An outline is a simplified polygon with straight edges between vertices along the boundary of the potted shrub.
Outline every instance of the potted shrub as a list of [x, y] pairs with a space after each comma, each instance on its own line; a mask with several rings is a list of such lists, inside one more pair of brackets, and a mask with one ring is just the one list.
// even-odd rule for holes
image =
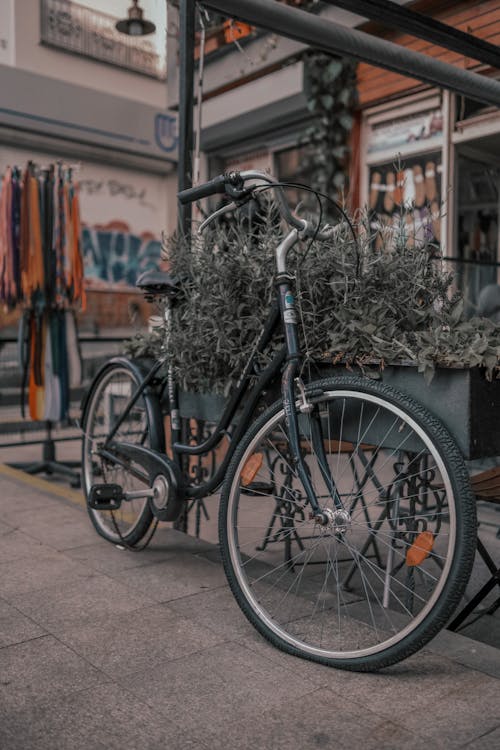
[[[500, 421], [500, 390], [497, 378], [500, 349], [500, 326], [486, 319], [465, 320], [461, 294], [452, 292], [453, 278], [444, 268], [435, 245], [427, 240], [416, 244], [407, 213], [402, 212], [399, 221], [375, 238], [366, 216], [358, 220], [356, 243], [347, 224], [340, 227], [336, 241], [295, 247], [290, 258], [290, 268], [294, 271], [307, 364], [322, 372], [337, 368], [348, 377], [354, 368], [369, 377], [378, 377], [413, 396], [441, 419], [455, 436], [466, 458], [500, 454], [500, 436], [495, 428]], [[202, 419], [215, 418], [231, 384], [244, 366], [267, 314], [274, 289], [274, 249], [282, 234], [279, 218], [271, 203], [265, 201], [252, 219], [242, 218], [233, 223], [221, 223], [188, 243], [177, 235], [168, 240], [165, 250], [172, 272], [182, 278], [183, 295], [173, 309], [170, 356], [185, 396], [185, 416], [196, 416], [196, 393]], [[142, 337], [128, 348], [132, 354], [143, 353], [148, 344]], [[281, 345], [279, 340], [272, 343], [273, 352]], [[156, 332], [157, 343], [162, 340], [162, 332]]]

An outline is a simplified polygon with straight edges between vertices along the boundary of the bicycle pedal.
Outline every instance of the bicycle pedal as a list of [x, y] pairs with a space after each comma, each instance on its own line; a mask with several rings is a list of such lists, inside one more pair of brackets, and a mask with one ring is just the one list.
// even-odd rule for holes
[[88, 498], [88, 506], [95, 510], [115, 510], [119, 509], [124, 498], [123, 490], [122, 487], [116, 484], [96, 484], [91, 487]]

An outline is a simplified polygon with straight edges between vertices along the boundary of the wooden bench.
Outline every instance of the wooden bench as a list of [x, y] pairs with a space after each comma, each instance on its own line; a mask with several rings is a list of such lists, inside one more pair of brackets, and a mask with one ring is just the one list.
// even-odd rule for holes
[[471, 486], [473, 491], [476, 496], [477, 500], [483, 500], [500, 505], [500, 466], [498, 466], [475, 475], [471, 477]]
[[[487, 581], [452, 621], [447, 627], [454, 632], [476, 608], [497, 584], [500, 588], [500, 567], [496, 564], [478, 536], [477, 543], [477, 549], [491, 574]], [[500, 465], [491, 469], [486, 470], [471, 477], [471, 486], [477, 501], [483, 501], [500, 505]], [[495, 604], [494, 609], [500, 607], [500, 597]]]

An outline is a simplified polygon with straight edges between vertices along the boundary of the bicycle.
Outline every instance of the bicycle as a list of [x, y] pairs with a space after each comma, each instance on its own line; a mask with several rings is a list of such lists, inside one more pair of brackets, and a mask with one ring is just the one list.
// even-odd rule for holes
[[[259, 171], [229, 172], [179, 194], [181, 203], [224, 192], [231, 202], [210, 216], [205, 225], [223, 213], [234, 212], [266, 185], [275, 192], [280, 212], [289, 230], [276, 249], [276, 299], [249, 360], [211, 436], [199, 445], [182, 444], [177, 390], [171, 368], [160, 378], [161, 359], [149, 368], [121, 357], [110, 361], [95, 378], [83, 409], [83, 475], [90, 516], [98, 532], [110, 541], [137, 544], [149, 529], [153, 519], [175, 521], [188, 501], [206, 496], [222, 486], [219, 515], [219, 540], [226, 577], [240, 608], [258, 631], [279, 649], [317, 662], [346, 669], [368, 671], [386, 667], [416, 652], [446, 625], [462, 596], [472, 568], [476, 535], [475, 508], [465, 465], [456, 443], [445, 427], [412, 398], [382, 383], [348, 373], [304, 383], [299, 375], [300, 359], [296, 305], [286, 261], [288, 252], [302, 238], [326, 240], [335, 230], [295, 216], [286, 201], [281, 183]], [[230, 434], [226, 455], [217, 471], [200, 485], [190, 481], [185, 468], [189, 457], [205, 455]], [[175, 299], [176, 284], [168, 275], [153, 271], [140, 282], [146, 293]], [[278, 330], [284, 331], [285, 345], [250, 384], [256, 361]], [[254, 412], [263, 392], [281, 377], [281, 396], [258, 417]], [[166, 393], [170, 455], [165, 454], [165, 435], [160, 402]]]

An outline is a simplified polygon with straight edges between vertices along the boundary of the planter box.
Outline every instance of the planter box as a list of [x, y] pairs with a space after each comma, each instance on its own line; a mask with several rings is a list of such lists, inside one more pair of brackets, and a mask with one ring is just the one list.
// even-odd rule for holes
[[[431, 383], [427, 385], [422, 374], [418, 372], [416, 367], [402, 364], [388, 366], [380, 373], [381, 381], [409, 395], [424, 406], [446, 426], [454, 438], [466, 459], [474, 459], [500, 455], [500, 380], [488, 382], [479, 368], [462, 369], [448, 368], [438, 368]], [[343, 375], [347, 378], [353, 375], [342, 366], [338, 366], [324, 371], [322, 375], [334, 374]]]
[[[456, 368], [438, 368], [431, 383], [427, 385], [422, 374], [412, 365], [400, 364], [387, 366], [380, 374], [381, 381], [407, 394], [424, 406], [446, 426], [454, 438], [466, 459], [476, 459], [500, 455], [500, 380], [488, 382], [479, 368], [462, 369]], [[182, 417], [192, 417], [210, 422], [217, 422], [227, 401], [223, 396], [215, 394], [180, 393], [180, 409]], [[342, 365], [321, 368], [319, 377], [342, 376], [347, 380], [354, 375], [359, 376], [359, 372], [352, 373]]]
[[189, 418], [193, 418], [210, 422], [217, 422], [221, 415], [226, 404], [226, 399], [221, 394], [181, 392], [179, 394], [179, 408], [181, 417]]

